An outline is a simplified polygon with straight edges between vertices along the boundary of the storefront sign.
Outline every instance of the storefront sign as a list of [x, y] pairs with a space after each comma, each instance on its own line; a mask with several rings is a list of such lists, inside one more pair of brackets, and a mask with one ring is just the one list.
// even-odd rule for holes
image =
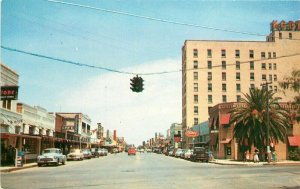
[[1, 86], [1, 100], [17, 100], [18, 98], [18, 86]]
[[185, 132], [185, 136], [188, 137], [189, 137], [193, 138], [198, 136], [200, 134], [196, 131], [189, 130]]

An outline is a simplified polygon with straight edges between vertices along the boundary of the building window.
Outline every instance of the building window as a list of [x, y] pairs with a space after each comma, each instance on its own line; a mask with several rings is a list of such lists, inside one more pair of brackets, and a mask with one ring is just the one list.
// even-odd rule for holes
[[250, 61], [250, 70], [254, 70], [254, 61]]
[[194, 114], [198, 115], [198, 106], [194, 106]]
[[240, 50], [235, 50], [235, 57], [238, 58], [240, 57]]
[[236, 97], [237, 102], [240, 102], [241, 101], [241, 97], [242, 96], [238, 95]]
[[222, 95], [222, 102], [225, 103], [227, 102], [227, 96], [226, 95]]
[[273, 52], [273, 58], [276, 58], [276, 52]]
[[207, 57], [211, 58], [212, 56], [212, 50], [211, 49], [207, 49]]
[[240, 84], [236, 84], [236, 90], [237, 92], [241, 92], [241, 85]]
[[196, 60], [194, 60], [194, 69], [197, 69], [198, 67], [198, 61]]
[[198, 72], [194, 72], [194, 80], [198, 80]]
[[198, 125], [198, 118], [194, 118], [194, 125]]
[[289, 39], [292, 39], [292, 33], [289, 33]]
[[222, 81], [226, 81], [226, 72], [222, 72]]
[[194, 103], [197, 104], [198, 102], [198, 95], [194, 95]]
[[271, 59], [271, 52], [268, 52], [268, 59]]
[[198, 92], [198, 83], [194, 83], [194, 92]]
[[279, 39], [282, 39], [282, 33], [280, 31], [279, 35]]
[[273, 89], [272, 85], [269, 85], [269, 90], [272, 91]]
[[207, 65], [208, 69], [212, 69], [212, 61], [207, 61]]
[[261, 58], [264, 59], [266, 58], [265, 52], [261, 52]]
[[226, 57], [226, 51], [227, 50], [223, 49], [221, 51], [221, 57]]
[[227, 89], [226, 84], [223, 83], [222, 86], [222, 92], [226, 92], [226, 87]]
[[253, 50], [249, 50], [249, 58], [254, 58], [254, 51]]
[[278, 75], [274, 74], [274, 81], [277, 81], [277, 76]]
[[198, 51], [199, 50], [195, 49], [193, 51], [193, 55], [196, 59], [198, 56]]
[[212, 96], [213, 95], [208, 95], [208, 102], [209, 104], [213, 103]]
[[240, 72], [236, 72], [236, 80], [238, 80], [239, 82], [240, 78]]
[[255, 80], [254, 73], [250, 73], [250, 80], [253, 81]]
[[212, 92], [212, 83], [208, 83], [208, 92]]
[[208, 79], [209, 81], [212, 80], [212, 72], [208, 72]]
[[240, 70], [240, 61], [236, 61], [236, 70]]
[[261, 69], [264, 70], [266, 70], [266, 63], [262, 63], [261, 65]]
[[222, 69], [225, 70], [226, 70], [226, 61], [222, 61]]
[[272, 76], [273, 75], [269, 74], [269, 81], [272, 81]]
[[272, 63], [267, 64], [269, 65], [269, 70], [272, 70]]
[[265, 81], [266, 81], [266, 75], [264, 74], [262, 74], [262, 80]]
[[278, 90], [277, 91], [277, 86], [274, 86], [274, 91], [277, 92]]
[[255, 88], [255, 84], [250, 84], [250, 89], [254, 89]]
[[273, 63], [273, 69], [276, 70], [277, 70], [277, 64], [275, 63]]

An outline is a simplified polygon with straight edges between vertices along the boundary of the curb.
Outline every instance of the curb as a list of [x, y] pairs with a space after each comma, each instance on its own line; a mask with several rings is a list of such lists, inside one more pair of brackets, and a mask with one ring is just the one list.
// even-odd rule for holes
[[19, 170], [27, 169], [28, 168], [37, 167], [36, 163], [35, 165], [31, 165], [22, 167], [15, 167], [1, 170], [0, 172], [3, 173], [11, 172]]
[[209, 162], [212, 163], [220, 165], [227, 165], [242, 166], [262, 166], [265, 164], [245, 164], [247, 163], [244, 164], [230, 163], [214, 162]]

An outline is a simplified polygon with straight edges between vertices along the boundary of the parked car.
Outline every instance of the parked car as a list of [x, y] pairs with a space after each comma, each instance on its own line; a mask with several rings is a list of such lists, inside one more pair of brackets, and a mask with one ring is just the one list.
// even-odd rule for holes
[[146, 149], [147, 153], [151, 153], [153, 151], [149, 148]]
[[184, 159], [185, 155], [185, 152], [189, 149], [182, 149], [182, 152], [180, 154], [180, 158]]
[[82, 150], [78, 149], [72, 149], [68, 155], [67, 154], [67, 159], [70, 160], [83, 160], [84, 158], [84, 154], [83, 156]]
[[181, 153], [182, 153], [182, 149], [177, 149], [177, 151], [175, 153], [175, 157], [178, 157], [176, 158], [180, 157]]
[[128, 148], [128, 155], [136, 155], [136, 149], [131, 147], [132, 148]]
[[185, 153], [184, 155], [184, 159], [190, 160], [191, 155], [193, 152], [193, 150], [192, 149], [188, 149]]
[[47, 148], [42, 151], [42, 155], [39, 155], [37, 158], [37, 165], [40, 166], [44, 165], [45, 164], [52, 164], [59, 165], [59, 163], [62, 163], [64, 166], [66, 163], [67, 159], [65, 155], [63, 155], [61, 150], [57, 148]]
[[173, 154], [173, 150], [171, 150], [168, 152], [168, 156], [172, 156]]
[[102, 156], [107, 156], [108, 152], [108, 150], [103, 148], [101, 149], [99, 149], [99, 155]]
[[96, 158], [94, 157], [99, 157], [100, 155], [98, 150], [100, 149], [98, 148], [91, 148], [91, 151], [92, 157]]
[[89, 159], [93, 158], [92, 157], [92, 154], [90, 149], [85, 149], [82, 151], [84, 158]]
[[204, 161], [208, 162], [209, 160], [208, 150], [206, 148], [202, 147], [194, 147], [193, 152], [193, 154], [191, 154], [191, 161], [201, 161], [205, 162]]

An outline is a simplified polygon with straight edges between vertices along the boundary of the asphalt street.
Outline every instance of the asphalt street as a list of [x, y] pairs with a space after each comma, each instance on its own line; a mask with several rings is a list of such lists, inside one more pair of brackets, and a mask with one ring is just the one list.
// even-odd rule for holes
[[257, 189], [276, 188], [293, 189], [300, 188], [300, 166], [244, 166], [220, 165], [209, 163], [196, 163], [152, 153], [139, 153], [135, 156], [129, 156], [124, 152], [119, 154], [110, 154], [110, 156], [81, 161], [68, 161], [67, 165], [40, 167], [31, 168], [9, 173], [1, 173], [1, 186], [5, 189], [21, 189], [25, 188], [36, 189], [70, 189], [68, 188], [80, 189], [84, 188], [91, 189], [108, 188], [115, 189], [159, 189], [163, 188], [168, 189], [179, 189], [220, 188], [224, 189], [229, 188], [253, 188]]

